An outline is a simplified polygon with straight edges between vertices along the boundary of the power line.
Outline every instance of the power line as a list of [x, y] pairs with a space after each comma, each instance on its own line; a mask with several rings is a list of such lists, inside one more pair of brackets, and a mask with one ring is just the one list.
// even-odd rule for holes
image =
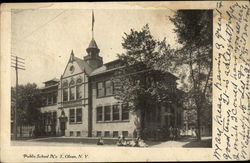
[[13, 63], [11, 60], [11, 65], [15, 66], [19, 66], [24, 67], [24, 64], [21, 64], [17, 62], [17, 64], [14, 60]]
[[27, 69], [19, 67], [13, 66], [11, 66], [11, 67], [23, 70], [25, 70]]
[[[47, 54], [48, 53], [52, 54], [56, 56], [56, 53], [51, 51], [54, 51], [52, 49], [47, 47], [48, 46], [43, 46], [40, 44], [34, 41], [32, 42], [25, 40], [24, 40], [20, 43], [25, 43], [29, 45], [33, 45], [34, 47], [39, 46], [47, 50]], [[38, 48], [39, 51], [43, 52], [45, 51], [43, 51], [39, 49]], [[17, 40], [12, 40], [15, 41], [17, 42]], [[14, 41], [13, 43], [15, 44]]]
[[[23, 64], [25, 63], [21, 61], [17, 61], [19, 64]], [[16, 62], [16, 60], [17, 59], [12, 59], [11, 57], [11, 61]]]
[[[18, 58], [18, 59], [25, 60], [25, 59], [17, 56], [11, 55], [12, 59], [14, 59]], [[18, 61], [19, 60], [17, 60], [17, 61]]]
[[54, 20], [65, 12], [67, 11], [65, 10], [64, 10], [58, 14], [47, 22], [41, 25], [37, 28], [34, 30], [29, 34], [25, 36], [21, 39], [19, 40], [23, 40], [30, 36], [40, 29], [48, 24]]
[[25, 70], [25, 67], [21, 67], [12, 65], [10, 66], [14, 68], [17, 69], [15, 68]]

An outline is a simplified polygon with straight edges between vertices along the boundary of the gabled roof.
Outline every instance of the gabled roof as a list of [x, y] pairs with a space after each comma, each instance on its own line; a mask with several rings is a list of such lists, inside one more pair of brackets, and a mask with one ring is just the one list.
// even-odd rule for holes
[[[117, 60], [114, 60], [110, 62], [104, 64], [100, 67], [96, 69], [91, 72], [90, 76], [93, 76], [101, 74], [112, 71], [123, 68], [125, 67], [121, 64], [121, 60], [119, 59], [115, 59]], [[173, 78], [171, 79], [176, 80], [180, 79], [173, 74], [169, 72], [164, 72], [165, 75], [169, 77], [167, 78]], [[155, 72], [159, 72], [162, 73], [161, 71], [154, 70]], [[119, 65], [114, 67], [112, 65]], [[147, 71], [152, 71], [150, 70], [144, 70]]]
[[107, 68], [107, 66], [105, 65], [102, 66], [94, 70], [90, 75], [91, 76], [92, 76], [102, 73], [106, 72]]
[[55, 82], [59, 82], [60, 80], [56, 78], [54, 78], [52, 79], [44, 82], [42, 83]]
[[51, 88], [55, 88], [58, 87], [59, 83], [55, 84], [47, 86], [42, 87], [39, 89], [43, 90]]
[[122, 66], [114, 67], [110, 68], [110, 65], [113, 64], [119, 64], [120, 60], [119, 59], [115, 59], [117, 60], [114, 60], [110, 62], [104, 64], [100, 67], [94, 70], [90, 75], [90, 76], [94, 76], [100, 74], [112, 71], [118, 69], [122, 68]]
[[41, 88], [41, 90], [50, 88], [55, 87], [57, 87], [60, 81], [59, 79], [55, 78], [52, 79], [44, 82], [42, 82], [46, 85], [45, 86]]
[[92, 65], [90, 65], [85, 61], [84, 60], [74, 56], [74, 53], [72, 49], [70, 56], [69, 61], [68, 59], [67, 65], [64, 70], [63, 75], [64, 75], [68, 65], [70, 62], [74, 62], [75, 61], [83, 72], [84, 72], [88, 75], [90, 75], [90, 73], [95, 69], [90, 66]]
[[75, 61], [76, 61], [79, 66], [83, 72], [84, 70], [86, 74], [89, 75], [90, 75], [93, 70], [93, 68], [85, 61], [84, 60], [77, 57], [73, 56]]

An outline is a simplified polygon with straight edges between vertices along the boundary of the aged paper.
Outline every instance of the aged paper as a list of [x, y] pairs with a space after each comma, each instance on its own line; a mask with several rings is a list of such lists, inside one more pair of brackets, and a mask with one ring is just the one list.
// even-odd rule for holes
[[[1, 55], [0, 59], [1, 65], [0, 77], [1, 81], [1, 93], [0, 97], [1, 111], [1, 162], [114, 162], [118, 161], [122, 162], [131, 161], [211, 161], [234, 160], [249, 160], [250, 120], [250, 92], [249, 88], [250, 72], [249, 37], [249, 20], [250, 10], [248, 1], [214, 1], [210, 2], [206, 1], [200, 2], [201, 1], [179, 2], [119, 2], [71, 3], [31, 3], [13, 4], [9, 3], [1, 4]], [[212, 148], [185, 148], [174, 146], [166, 146], [159, 148], [156, 147], [142, 148], [105, 146], [101, 147], [97, 146], [71, 145], [64, 146], [56, 144], [54, 145], [39, 144], [27, 145], [13, 145], [11, 139], [11, 93], [10, 89], [13, 83], [13, 73], [16, 72], [11, 70], [11, 61], [13, 38], [13, 34], [11, 31], [11, 14], [21, 12], [24, 10], [31, 11], [44, 12], [49, 14], [55, 11], [56, 15], [49, 17], [53, 20], [67, 10], [72, 10], [72, 20], [75, 15], [82, 14], [86, 11], [91, 13], [91, 10], [97, 11], [96, 13], [108, 15], [108, 11], [119, 15], [122, 10], [121, 18], [113, 20], [120, 23], [115, 25], [123, 26], [122, 20], [127, 10], [134, 10], [134, 14], [139, 14], [144, 11], [151, 10], [155, 18], [153, 23], [155, 25], [167, 18], [159, 16], [162, 11], [170, 12], [181, 9], [200, 9], [204, 10], [208, 9], [213, 10], [213, 67], [212, 76], [213, 80], [212, 119]], [[34, 60], [33, 66], [26, 75], [37, 79], [45, 77], [50, 74], [35, 75], [39, 70], [40, 66], [46, 69], [46, 64], [49, 63], [57, 62], [57, 57], [65, 54], [51, 54], [49, 58], [40, 58], [40, 61]], [[92, 35], [85, 35], [86, 39], [82, 40], [84, 44], [77, 42], [72, 43], [64, 41], [65, 44], [72, 44], [73, 48], [81, 46], [78, 53], [86, 47]], [[32, 33], [22, 36], [20, 41], [25, 37], [43, 38], [43, 33], [35, 35], [36, 30], [47, 25], [40, 23], [40, 27], [30, 31]], [[47, 68], [47, 72], [54, 73], [59, 71], [62, 75], [65, 66], [53, 68]], [[50, 53], [53, 47], [42, 43], [40, 47], [44, 53]], [[82, 21], [79, 18], [69, 27], [73, 34], [78, 28], [78, 21]], [[133, 20], [130, 14], [124, 22], [135, 21], [139, 26], [146, 20]], [[110, 32], [106, 36], [112, 38], [118, 32], [118, 28], [117, 31], [102, 31], [104, 34]], [[70, 40], [78, 40], [68, 32], [65, 36]], [[29, 41], [29, 44], [34, 44], [38, 47], [40, 42], [34, 39]], [[103, 20], [103, 27], [106, 22], [110, 24], [114, 18], [111, 15], [108, 20]], [[81, 23], [81, 27], [87, 27], [86, 31], [91, 31], [90, 26], [91, 20], [88, 27]], [[156, 33], [161, 39], [163, 34], [155, 28]], [[54, 28], [50, 34], [54, 33], [64, 26]], [[29, 54], [15, 55], [28, 58]], [[108, 56], [106, 61], [111, 61], [113, 56]], [[24, 28], [21, 21], [14, 20]], [[101, 40], [106, 43], [102, 46], [108, 46], [106, 39]], [[21, 78], [24, 82], [28, 83], [29, 79]], [[68, 61], [55, 64], [57, 65], [64, 64]], [[66, 22], [70, 17], [61, 20]], [[97, 30], [101, 31], [102, 27], [100, 25]], [[115, 51], [110, 50], [105, 53], [111, 53]], [[71, 52], [64, 52], [60, 51], [68, 55]], [[96, 17], [95, 22], [100, 21]], [[51, 46], [59, 46], [57, 43]], [[94, 36], [98, 37], [97, 31]], [[168, 38], [168, 40], [173, 41], [174, 39]], [[98, 41], [99, 46], [102, 41]], [[22, 49], [21, 44], [18, 48]], [[144, 19], [148, 19], [145, 15]], [[132, 28], [137, 28], [136, 25]]]

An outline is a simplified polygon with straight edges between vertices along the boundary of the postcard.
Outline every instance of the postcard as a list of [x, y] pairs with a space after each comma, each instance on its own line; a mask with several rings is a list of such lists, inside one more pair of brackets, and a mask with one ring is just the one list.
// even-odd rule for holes
[[167, 2], [88, 2], [66, 3], [1, 3], [1, 104], [1, 162], [104, 162], [153, 161], [214, 161], [249, 160], [250, 108], [250, 95], [249, 14], [249, 1], [171, 1]]

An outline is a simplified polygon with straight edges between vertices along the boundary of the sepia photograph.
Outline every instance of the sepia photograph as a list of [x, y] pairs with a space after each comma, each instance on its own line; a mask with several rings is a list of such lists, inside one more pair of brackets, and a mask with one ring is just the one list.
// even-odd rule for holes
[[3, 3], [0, 7], [1, 46], [0, 51], [0, 109], [0, 138], [1, 143], [0, 162], [125, 162], [186, 161], [241, 161], [250, 159], [250, 86], [249, 23], [250, 10], [248, 1], [231, 1], [225, 1], [117, 2], [17, 3]]
[[56, 145], [87, 146], [162, 147], [166, 148], [174, 147], [193, 148], [191, 147], [212, 148], [212, 21], [212, 10], [74, 10], [67, 9], [63, 10], [49, 9], [32, 10], [24, 9], [12, 9], [11, 14], [11, 84], [11, 145], [40, 145], [51, 146]]

